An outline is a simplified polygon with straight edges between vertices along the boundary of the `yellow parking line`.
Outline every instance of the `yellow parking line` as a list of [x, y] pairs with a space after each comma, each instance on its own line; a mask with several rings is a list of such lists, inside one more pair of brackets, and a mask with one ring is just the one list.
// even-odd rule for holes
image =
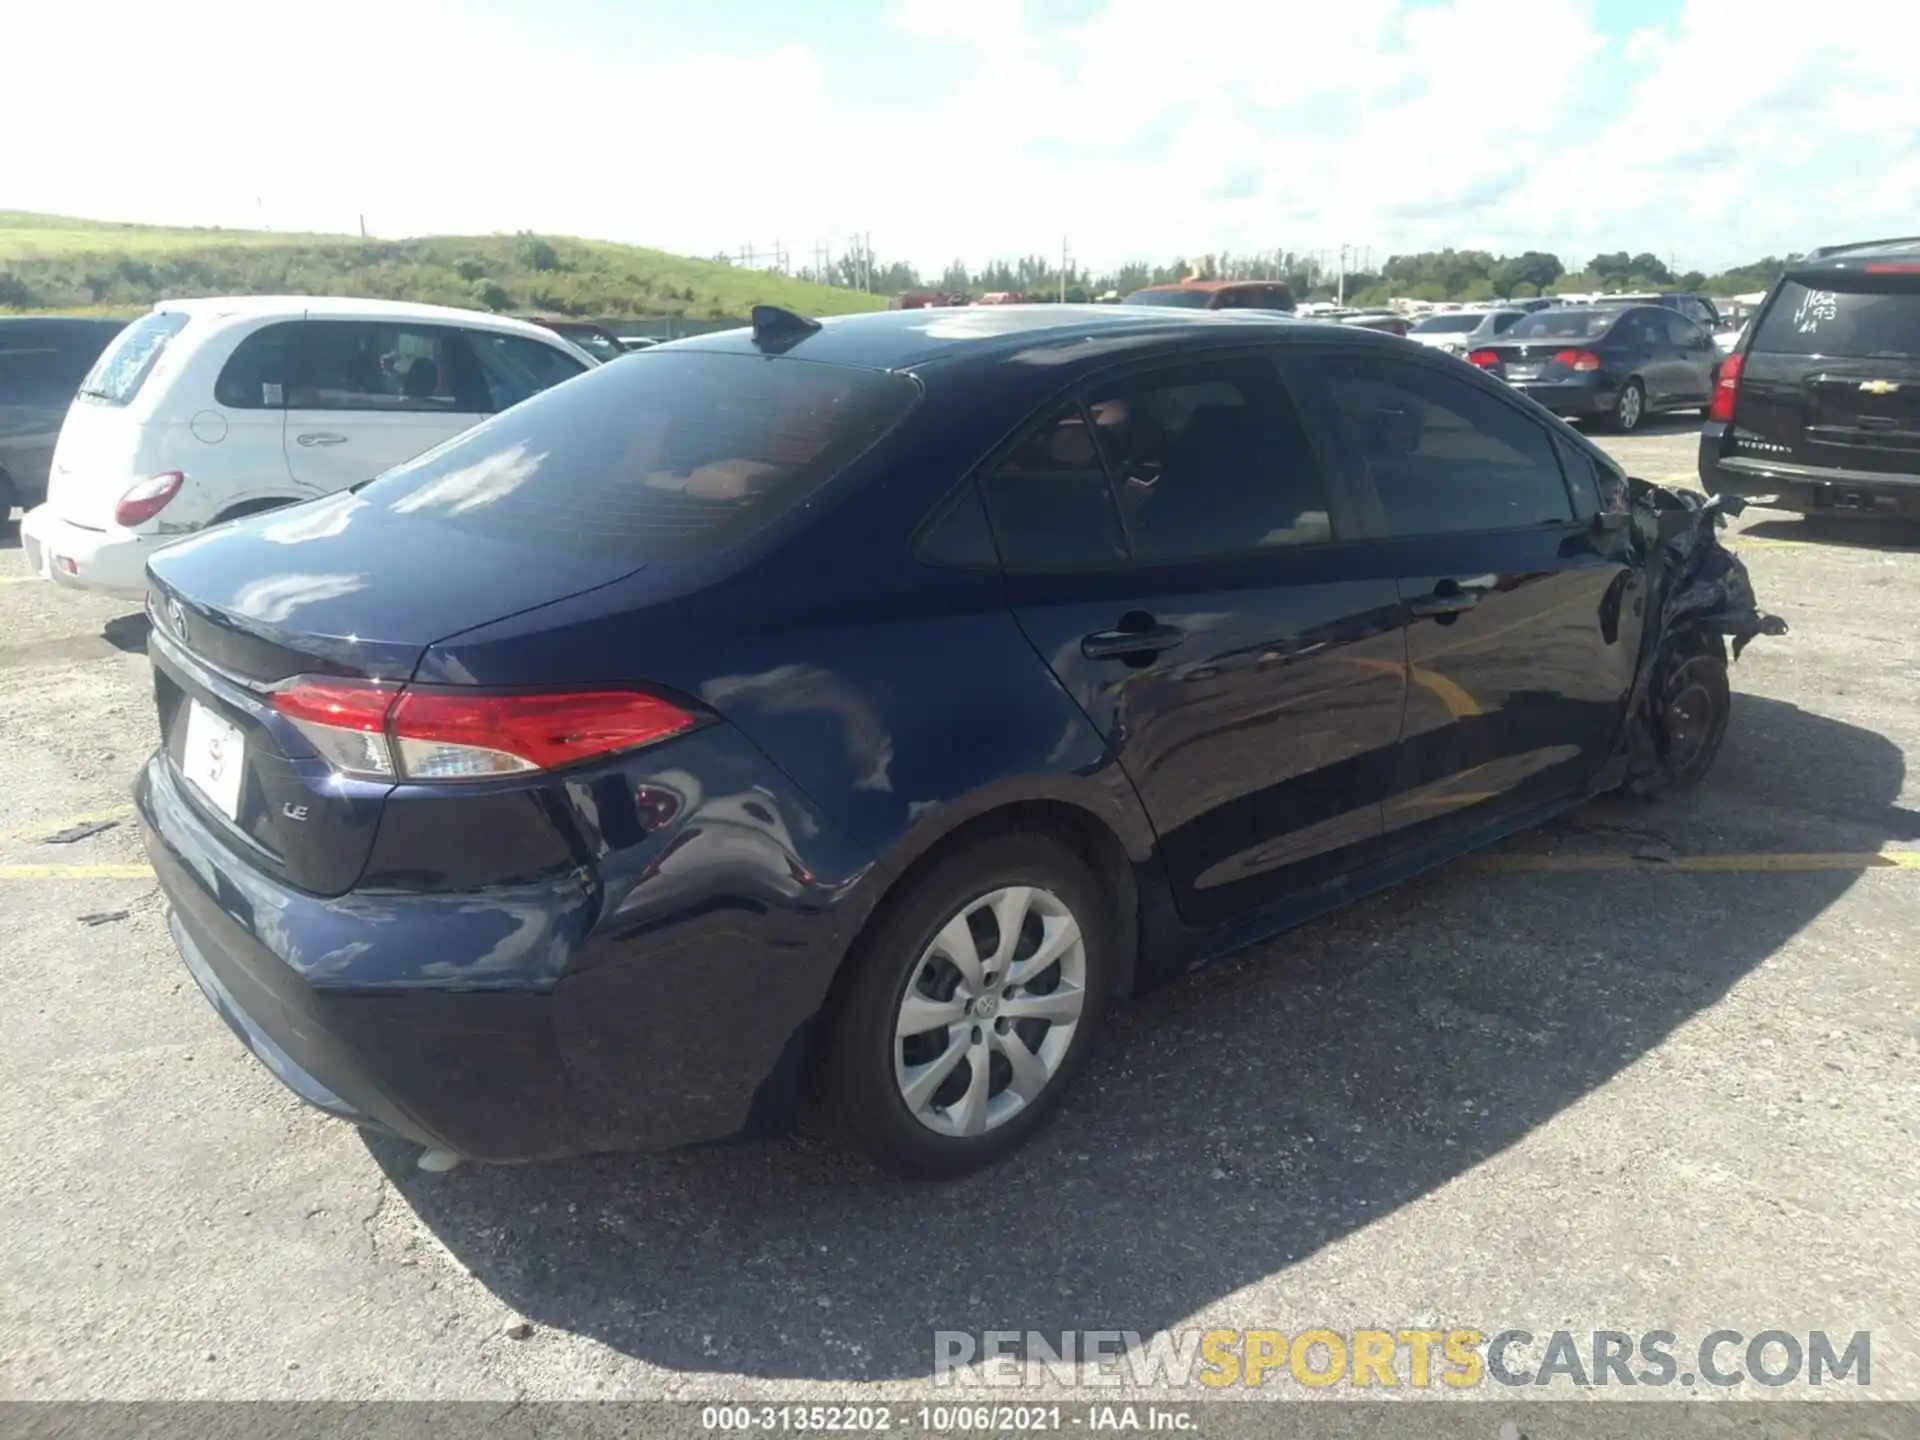
[[1602, 853], [1557, 855], [1525, 854], [1483, 854], [1463, 858], [1458, 864], [1474, 871], [1503, 873], [1661, 871], [1696, 873], [1782, 873], [1861, 870], [1887, 868], [1920, 871], [1920, 851], [1885, 850], [1866, 853], [1776, 853], [1691, 855], [1666, 858]]
[[117, 879], [152, 879], [153, 872], [150, 866], [143, 864], [104, 864], [100, 865], [0, 865], [0, 881], [15, 880]]
[[23, 583], [30, 583], [41, 579], [36, 575], [27, 575], [23, 576], [8, 576], [0, 577], [0, 585]]

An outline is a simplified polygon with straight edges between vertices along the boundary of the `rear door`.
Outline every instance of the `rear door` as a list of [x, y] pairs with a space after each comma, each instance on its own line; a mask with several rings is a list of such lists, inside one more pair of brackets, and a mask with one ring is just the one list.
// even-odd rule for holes
[[1403, 842], [1469, 840], [1475, 831], [1581, 790], [1611, 754], [1634, 673], [1638, 628], [1633, 617], [1638, 571], [1598, 552], [1587, 527], [1600, 502], [1596, 467], [1584, 465], [1570, 488], [1559, 453], [1584, 454], [1577, 439], [1560, 442], [1547, 423], [1473, 377], [1419, 358], [1350, 354], [1327, 356], [1301, 369], [1304, 402], [1333, 426], [1367, 530], [1379, 537], [1398, 584], [1410, 668], [1406, 719], [1384, 812], [1388, 837]]
[[297, 357], [287, 397], [285, 454], [292, 474], [298, 485], [317, 494], [336, 491], [372, 478], [472, 426], [492, 408], [476, 364], [454, 328], [394, 321], [311, 318], [300, 323]]
[[1675, 401], [1696, 400], [1704, 404], [1710, 401], [1719, 359], [1718, 350], [1710, 333], [1693, 320], [1676, 311], [1668, 314], [1664, 322], [1673, 368], [1673, 393]]
[[1216, 924], [1338, 875], [1380, 842], [1380, 809], [1404, 710], [1404, 655], [1394, 582], [1347, 543], [1353, 514], [1322, 482], [1321, 468], [1270, 355], [1253, 352], [1141, 368], [1093, 385], [1041, 419], [981, 481], [1000, 547], [1008, 596], [1020, 625], [1118, 757], [1157, 831], [1181, 912], [1191, 923]]
[[1607, 338], [1621, 353], [1626, 369], [1641, 378], [1649, 405], [1659, 408], [1674, 402], [1677, 386], [1682, 384], [1678, 355], [1667, 334], [1668, 314], [1647, 306], [1624, 313]]
[[1757, 320], [1740, 379], [1734, 422], [1733, 454], [1857, 472], [1920, 475], [1920, 274], [1891, 273], [1882, 275], [1837, 275], [1811, 283], [1793, 278], [1782, 283]]

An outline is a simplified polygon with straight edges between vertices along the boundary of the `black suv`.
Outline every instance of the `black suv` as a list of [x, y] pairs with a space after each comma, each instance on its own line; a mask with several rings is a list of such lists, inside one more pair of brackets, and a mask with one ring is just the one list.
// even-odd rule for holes
[[1920, 236], [1831, 247], [1795, 263], [1776, 281], [1738, 349], [1723, 364], [1699, 451], [1699, 476], [1706, 491], [1764, 498], [1778, 508], [1806, 512], [1840, 509], [1899, 515], [1920, 515]]
[[122, 320], [31, 316], [0, 318], [0, 533], [9, 532], [11, 507], [30, 508], [45, 499], [51, 452], [67, 411], [80, 384], [109, 341], [125, 326]]

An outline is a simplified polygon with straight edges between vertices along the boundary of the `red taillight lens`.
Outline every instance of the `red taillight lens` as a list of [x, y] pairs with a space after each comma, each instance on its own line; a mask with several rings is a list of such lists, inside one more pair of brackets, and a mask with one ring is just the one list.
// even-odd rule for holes
[[1496, 352], [1489, 350], [1477, 350], [1469, 353], [1466, 357], [1469, 363], [1482, 368], [1492, 368], [1500, 364], [1500, 357]]
[[1553, 357], [1554, 361], [1576, 372], [1593, 372], [1601, 369], [1601, 362], [1598, 356], [1587, 350], [1570, 349], [1556, 353]]
[[164, 472], [137, 483], [124, 492], [116, 506], [114, 514], [116, 523], [123, 527], [131, 528], [151, 519], [167, 506], [178, 493], [184, 481], [182, 472]]
[[474, 695], [441, 691], [403, 691], [382, 684], [303, 678], [288, 683], [271, 696], [274, 708], [287, 716], [335, 768], [359, 778], [426, 781], [460, 780], [548, 770], [663, 740], [693, 727], [697, 718], [667, 701], [634, 692], [541, 693], [516, 695]]
[[1879, 262], [1864, 265], [1865, 272], [1871, 274], [1907, 274], [1920, 273], [1920, 263], [1890, 262]]
[[1727, 357], [1721, 364], [1709, 412], [1709, 419], [1718, 422], [1732, 422], [1737, 397], [1739, 380], [1744, 366], [1744, 355], [1737, 353]]

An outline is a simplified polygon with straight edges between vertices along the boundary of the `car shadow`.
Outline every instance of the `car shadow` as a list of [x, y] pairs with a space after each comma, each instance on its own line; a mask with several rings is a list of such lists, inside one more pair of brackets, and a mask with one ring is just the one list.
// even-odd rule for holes
[[[933, 1373], [933, 1330], [1160, 1330], [1445, 1185], [1596, 1091], [1772, 955], [1849, 890], [1858, 872], [1736, 874], [1498, 873], [1457, 865], [1362, 902], [1124, 1008], [1058, 1122], [1001, 1166], [949, 1185], [896, 1183], [806, 1137], [649, 1157], [609, 1156], [528, 1168], [467, 1167], [445, 1177], [416, 1171], [413, 1147], [370, 1136], [368, 1146], [419, 1219], [484, 1286], [521, 1315], [667, 1369], [836, 1380], [920, 1378]], [[1882, 736], [1774, 701], [1743, 695], [1716, 773], [1699, 792], [1655, 807], [1604, 799], [1501, 849], [1653, 854], [1761, 849], [1859, 853], [1916, 833], [1914, 814], [1895, 807], [1905, 773], [1901, 752]]]
[[103, 637], [115, 648], [126, 653], [145, 654], [151, 627], [149, 618], [143, 611], [115, 617], [105, 622], [102, 628]]
[[1748, 523], [1740, 533], [1760, 538], [1779, 539], [1847, 548], [1906, 550], [1920, 550], [1920, 520], [1839, 515], [1803, 515], [1796, 519], [1770, 518]]

